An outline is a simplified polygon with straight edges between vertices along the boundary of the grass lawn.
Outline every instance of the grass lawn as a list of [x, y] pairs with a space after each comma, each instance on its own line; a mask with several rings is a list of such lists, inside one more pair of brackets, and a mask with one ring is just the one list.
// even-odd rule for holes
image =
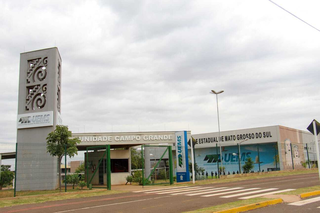
[[279, 194], [290, 195], [299, 195], [303, 193], [309, 192], [318, 191], [320, 190], [320, 184], [319, 186], [315, 186], [303, 188], [297, 189], [293, 191], [282, 193]]
[[[53, 194], [60, 193], [60, 191], [58, 190], [43, 190], [39, 191], [22, 191], [16, 192], [16, 196], [18, 197], [23, 196], [42, 195], [47, 194]], [[12, 189], [8, 189], [10, 190], [4, 190], [0, 191], [0, 198], [5, 198], [14, 197], [14, 190]], [[79, 192], [80, 190], [69, 188], [67, 190], [68, 194], [70, 192]], [[61, 193], [64, 193], [64, 187], [61, 191]], [[85, 190], [87, 190], [86, 188]]]
[[[17, 197], [1, 198], [0, 201], [0, 208], [3, 207], [13, 206], [17, 205], [37, 203], [41, 203], [49, 201], [55, 201], [62, 200], [79, 198], [106, 195], [122, 193], [124, 193], [127, 191], [119, 191], [103, 189], [94, 189], [90, 190], [86, 189], [82, 190], [76, 190], [68, 189], [68, 192], [64, 192], [64, 191], [60, 193], [59, 190], [43, 191], [31, 191], [19, 192]], [[4, 194], [8, 193], [7, 190], [0, 192], [1, 195], [4, 192]], [[13, 190], [12, 192], [11, 191], [13, 197]]]

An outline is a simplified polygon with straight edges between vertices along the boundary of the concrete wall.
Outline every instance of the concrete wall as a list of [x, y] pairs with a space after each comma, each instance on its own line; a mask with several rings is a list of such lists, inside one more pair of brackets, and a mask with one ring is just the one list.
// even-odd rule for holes
[[[306, 150], [305, 148], [305, 162], [306, 161], [308, 160], [308, 156], [309, 154], [309, 159], [312, 163], [315, 163], [317, 160], [316, 147], [315, 143], [315, 139], [314, 135], [312, 135], [308, 132], [302, 132], [302, 136], [304, 145], [304, 147], [306, 147], [306, 143], [308, 147], [308, 154]], [[320, 133], [317, 138], [318, 142], [319, 141], [320, 135]], [[312, 166], [311, 164], [310, 166]]]
[[71, 168], [70, 172], [72, 173], [76, 173], [75, 172], [81, 164], [81, 161], [71, 161], [70, 164], [70, 168]]
[[128, 164], [129, 162], [129, 168], [128, 172], [116, 173], [111, 173], [111, 184], [114, 185], [125, 184], [126, 182], [126, 177], [130, 175], [131, 171], [131, 154], [130, 149], [128, 150], [115, 150], [111, 151], [111, 159], [129, 159]]
[[301, 163], [305, 162], [304, 148], [303, 133], [301, 130], [294, 129], [282, 126], [279, 126], [279, 130], [280, 134], [279, 141], [278, 141], [280, 149], [279, 150], [281, 158], [280, 159], [282, 166], [284, 170], [295, 169], [303, 168]]

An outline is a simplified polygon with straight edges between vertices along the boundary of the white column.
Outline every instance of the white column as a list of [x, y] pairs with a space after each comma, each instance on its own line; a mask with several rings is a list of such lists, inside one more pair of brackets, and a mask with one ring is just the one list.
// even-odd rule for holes
[[2, 159], [2, 155], [0, 153], [0, 179], [1, 177], [1, 173]]
[[195, 176], [194, 165], [195, 167], [194, 163], [194, 159], [193, 148], [193, 144], [192, 137], [190, 138], [191, 144], [190, 142], [191, 146], [191, 150], [192, 164], [192, 174], [193, 184], [195, 184]]
[[319, 157], [319, 147], [317, 135], [316, 122], [314, 119], [313, 121], [314, 136], [315, 138], [316, 151], [318, 166], [319, 180], [320, 178], [320, 167], [319, 162], [320, 164]]

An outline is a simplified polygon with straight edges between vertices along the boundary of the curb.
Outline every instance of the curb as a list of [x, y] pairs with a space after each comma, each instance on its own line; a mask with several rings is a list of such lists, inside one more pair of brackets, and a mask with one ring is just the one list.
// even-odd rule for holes
[[283, 202], [283, 200], [281, 199], [276, 199], [268, 201], [267, 201], [251, 204], [244, 206], [234, 208], [226, 210], [224, 210], [216, 212], [214, 213], [234, 213], [247, 211], [264, 207], [271, 205], [273, 205], [278, 204]]
[[307, 198], [308, 197], [320, 195], [320, 190], [316, 191], [310, 192], [300, 194], [300, 198]]

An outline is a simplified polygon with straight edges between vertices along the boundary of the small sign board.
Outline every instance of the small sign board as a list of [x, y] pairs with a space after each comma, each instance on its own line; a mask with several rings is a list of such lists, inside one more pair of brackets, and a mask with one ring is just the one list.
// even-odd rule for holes
[[19, 129], [28, 128], [32, 128], [48, 126], [53, 126], [53, 111], [49, 111], [45, 112], [31, 113], [23, 114], [19, 114], [17, 120], [17, 128]]
[[313, 121], [315, 121], [316, 125], [316, 134], [317, 136], [320, 132], [320, 123], [318, 121], [314, 119], [307, 128], [313, 135], [314, 133]]

